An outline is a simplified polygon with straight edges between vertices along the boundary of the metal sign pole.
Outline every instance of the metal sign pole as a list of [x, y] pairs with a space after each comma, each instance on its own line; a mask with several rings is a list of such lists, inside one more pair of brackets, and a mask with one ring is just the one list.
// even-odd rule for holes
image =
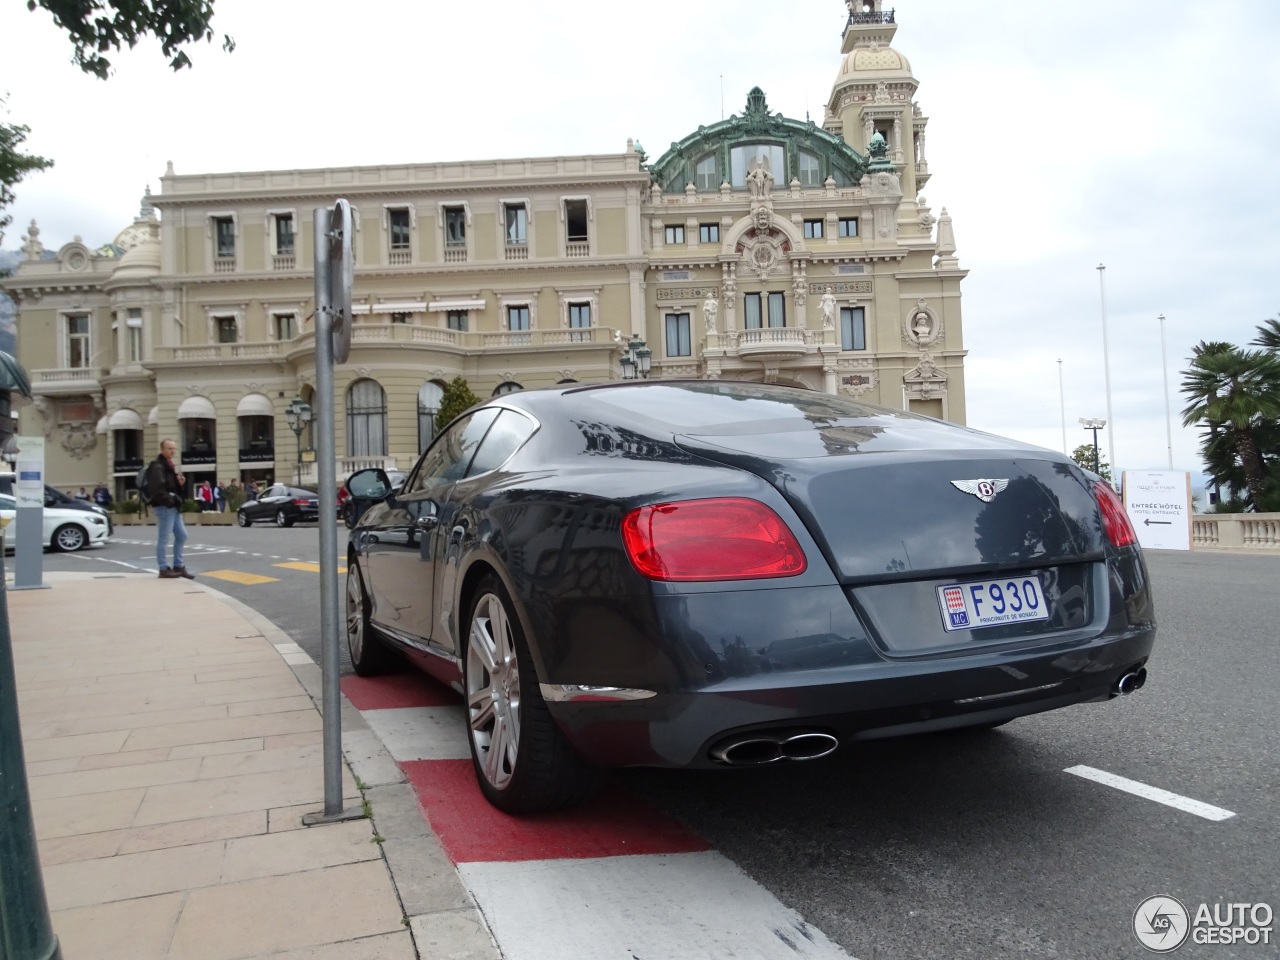
[[347, 201], [338, 201], [333, 210], [318, 207], [314, 212], [315, 284], [315, 368], [316, 374], [315, 419], [319, 501], [322, 701], [324, 777], [324, 811], [304, 816], [307, 825], [361, 818], [364, 814], [361, 807], [342, 810], [342, 779], [340, 661], [338, 630], [340, 621], [338, 588], [334, 392], [334, 363], [348, 358], [341, 346], [349, 344], [351, 311], [350, 306], [352, 271], [352, 219]]

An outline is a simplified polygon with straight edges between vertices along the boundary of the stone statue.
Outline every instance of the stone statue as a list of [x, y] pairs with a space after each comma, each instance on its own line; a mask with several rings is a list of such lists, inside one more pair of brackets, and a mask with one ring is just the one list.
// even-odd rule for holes
[[758, 155], [751, 160], [748, 172], [745, 177], [750, 195], [753, 200], [764, 200], [768, 199], [774, 179], [770, 169], [770, 162], [767, 155]]
[[718, 301], [713, 295], [708, 295], [703, 304], [703, 310], [705, 329], [707, 333], [713, 333], [717, 332]]
[[836, 318], [837, 304], [831, 287], [827, 286], [824, 294], [820, 302], [820, 306], [823, 324], [823, 329], [835, 329], [836, 323]]
[[34, 218], [30, 222], [22, 247], [25, 259], [29, 261], [35, 261], [41, 259], [44, 250], [43, 245], [39, 239], [40, 231]]
[[913, 320], [912, 330], [918, 341], [923, 342], [928, 340], [932, 333], [932, 321], [928, 314], [923, 311], [919, 311], [915, 316]]

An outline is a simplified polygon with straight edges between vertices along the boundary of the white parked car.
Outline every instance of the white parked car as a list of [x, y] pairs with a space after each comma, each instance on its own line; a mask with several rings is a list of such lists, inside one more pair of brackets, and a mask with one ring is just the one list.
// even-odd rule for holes
[[[45, 545], [59, 551], [77, 551], [90, 544], [104, 543], [108, 535], [108, 521], [104, 515], [83, 510], [43, 507], [43, 538]], [[6, 528], [6, 549], [12, 549], [17, 526], [12, 522], [16, 516], [16, 502], [13, 496], [0, 494], [0, 517], [9, 522]]]

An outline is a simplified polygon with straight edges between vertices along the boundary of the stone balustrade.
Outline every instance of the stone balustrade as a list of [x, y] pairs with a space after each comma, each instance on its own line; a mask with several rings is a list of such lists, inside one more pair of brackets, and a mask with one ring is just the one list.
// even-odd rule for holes
[[1224, 513], [1220, 514], [1197, 514], [1192, 517], [1192, 549], [1240, 549], [1264, 551], [1280, 551], [1280, 513]]

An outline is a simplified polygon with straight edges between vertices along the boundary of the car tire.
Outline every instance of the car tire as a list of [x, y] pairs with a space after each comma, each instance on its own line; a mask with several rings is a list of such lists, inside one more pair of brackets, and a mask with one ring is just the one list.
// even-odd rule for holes
[[348, 653], [355, 673], [363, 677], [374, 676], [388, 672], [399, 665], [399, 658], [370, 627], [370, 604], [358, 562], [353, 560], [348, 564], [346, 596], [346, 625]]
[[352, 529], [356, 526], [357, 518], [355, 514], [355, 508], [352, 500], [348, 500], [343, 506], [343, 519], [345, 524], [348, 529]]
[[252, 521], [243, 510], [237, 511], [237, 522], [240, 527], [246, 528], [252, 526]]
[[279, 509], [276, 513], [275, 518], [276, 527], [285, 528], [293, 526], [293, 520], [288, 517], [283, 509]]
[[88, 536], [83, 528], [73, 523], [68, 523], [59, 527], [54, 531], [51, 541], [51, 546], [56, 550], [63, 552], [73, 552], [84, 548], [88, 542]]
[[575, 753], [558, 729], [542, 697], [528, 646], [505, 587], [492, 575], [479, 583], [468, 616], [464, 662], [464, 683], [469, 742], [476, 776], [482, 791], [492, 805], [507, 813], [530, 813], [575, 805], [588, 797], [598, 782], [599, 773]]

